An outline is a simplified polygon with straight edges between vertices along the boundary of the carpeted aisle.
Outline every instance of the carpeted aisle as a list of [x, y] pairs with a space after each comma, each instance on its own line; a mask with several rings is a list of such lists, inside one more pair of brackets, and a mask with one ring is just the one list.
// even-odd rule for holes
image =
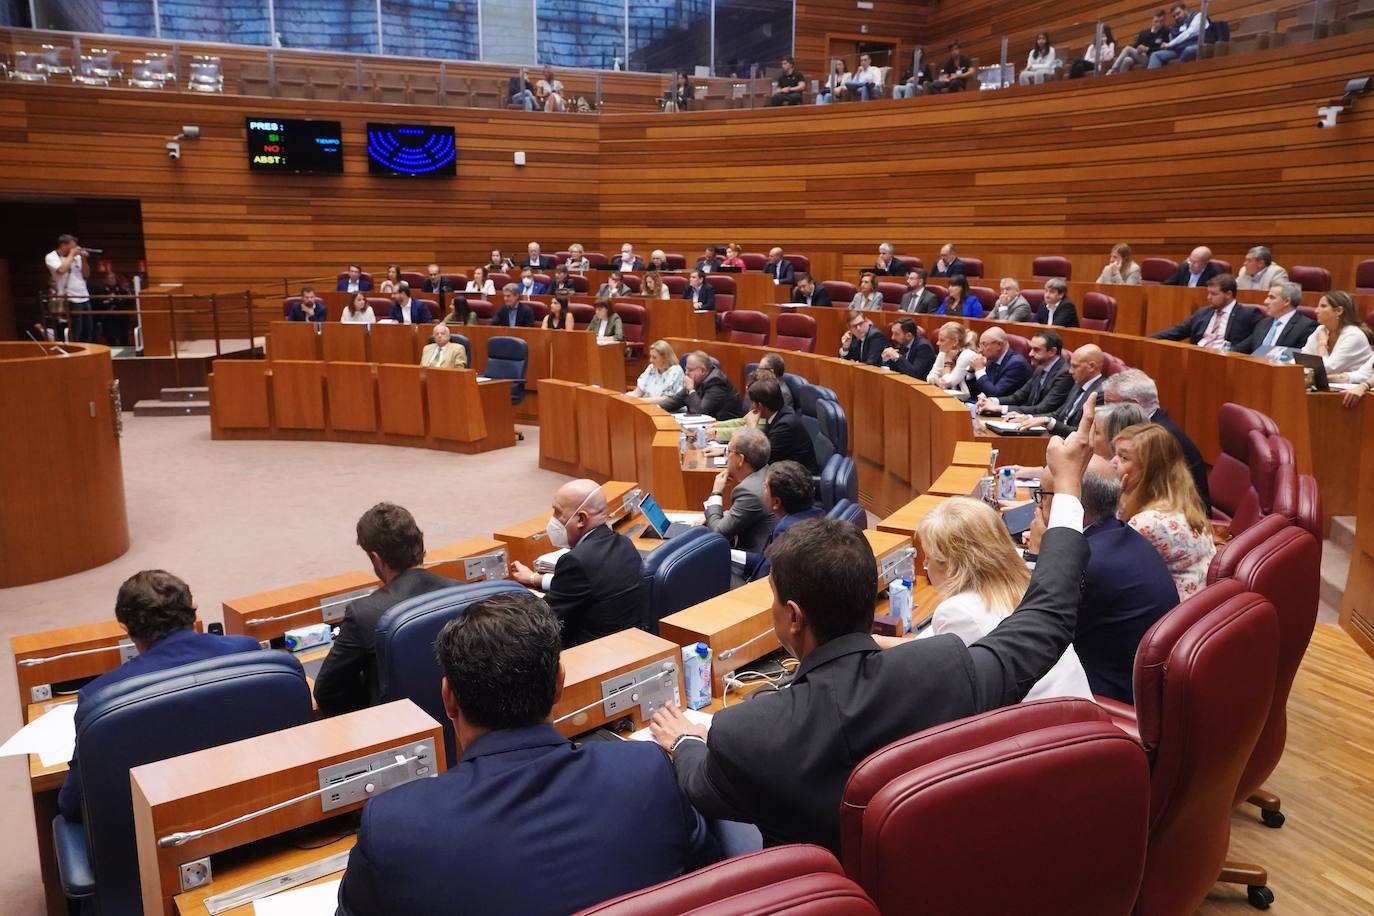
[[[429, 547], [490, 533], [505, 523], [547, 511], [554, 489], [567, 478], [538, 469], [539, 429], [521, 428], [527, 438], [512, 449], [472, 456], [419, 449], [328, 443], [212, 442], [207, 418], [135, 418], [126, 414], [123, 455], [131, 538], [130, 552], [110, 564], [69, 577], [0, 592], [0, 640], [5, 658], [0, 684], [0, 741], [21, 727], [9, 639], [12, 635], [111, 618], [117, 586], [130, 574], [144, 568], [165, 568], [189, 582], [204, 621], [219, 621], [224, 599], [369, 566], [355, 543], [355, 522], [364, 509], [381, 500], [399, 503], [414, 512]], [[17, 916], [43, 912], [25, 758], [0, 757], [0, 829], [9, 839], [8, 854], [0, 858], [0, 911]]]

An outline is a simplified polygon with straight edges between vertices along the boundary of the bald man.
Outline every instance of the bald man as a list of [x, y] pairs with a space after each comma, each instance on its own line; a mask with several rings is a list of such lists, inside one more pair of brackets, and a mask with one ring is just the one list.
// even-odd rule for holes
[[530, 588], [539, 588], [562, 623], [563, 646], [567, 648], [640, 625], [641, 616], [640, 587], [643, 567], [640, 555], [629, 539], [608, 527], [605, 495], [600, 486], [589, 478], [569, 482], [556, 491], [547, 528], [551, 549], [569, 548], [558, 560], [554, 572], [540, 576], [518, 561], [512, 563], [512, 578]]
[[1030, 379], [1030, 366], [1026, 358], [1011, 349], [1007, 333], [1001, 327], [993, 327], [984, 331], [979, 340], [979, 353], [970, 361], [970, 366], [975, 372], [978, 391], [990, 398], [1003, 398], [1015, 392]]
[[1164, 285], [1172, 285], [1194, 287], [1205, 287], [1209, 280], [1222, 272], [1221, 268], [1212, 261], [1212, 251], [1204, 246], [1199, 246], [1192, 251], [1185, 262], [1179, 266], [1173, 276], [1164, 281]]
[[768, 253], [764, 268], [764, 273], [772, 277], [776, 284], [792, 284], [795, 280], [795, 267], [792, 262], [785, 259], [783, 248], [774, 246]]
[[1089, 344], [1080, 347], [1072, 353], [1069, 372], [1075, 383], [1062, 407], [1049, 416], [1026, 416], [1014, 414], [1010, 416], [1019, 420], [1021, 430], [1044, 429], [1055, 435], [1067, 435], [1077, 428], [1085, 403], [1091, 398], [1095, 402], [1099, 400], [1103, 383], [1102, 369], [1105, 361], [1103, 352], [1097, 345]]
[[444, 324], [437, 324], [433, 331], [433, 342], [425, 345], [422, 352], [421, 365], [428, 368], [467, 368], [466, 353], [462, 345], [451, 342], [451, 330]]

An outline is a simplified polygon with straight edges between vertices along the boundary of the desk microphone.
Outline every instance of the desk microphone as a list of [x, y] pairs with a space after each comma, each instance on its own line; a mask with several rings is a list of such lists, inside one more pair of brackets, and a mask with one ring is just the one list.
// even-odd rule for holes
[[725, 650], [720, 653], [718, 657], [722, 660], [729, 659], [741, 650], [775, 632], [774, 628], [770, 627], [765, 631], [750, 639], [743, 643]]
[[35, 344], [45, 356], [54, 355], [66, 356], [68, 354], [60, 348], [54, 345], [51, 351], [34, 335], [32, 331], [26, 329], [25, 333]]

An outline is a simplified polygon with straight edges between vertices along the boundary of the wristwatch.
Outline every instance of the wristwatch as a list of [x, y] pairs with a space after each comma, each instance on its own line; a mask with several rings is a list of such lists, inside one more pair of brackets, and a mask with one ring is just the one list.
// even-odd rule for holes
[[706, 740], [695, 734], [683, 734], [674, 739], [669, 750], [670, 754], [674, 753], [680, 744], [687, 740], [694, 740], [699, 741], [705, 744]]

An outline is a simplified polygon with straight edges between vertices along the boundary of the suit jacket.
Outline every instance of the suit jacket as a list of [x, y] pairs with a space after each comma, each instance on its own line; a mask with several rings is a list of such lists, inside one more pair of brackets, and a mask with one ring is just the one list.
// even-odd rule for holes
[[1075, 384], [1070, 390], [1060, 408], [1050, 415], [1050, 422], [1047, 428], [1051, 434], [1067, 436], [1077, 428], [1081, 419], [1083, 407], [1089, 397], [1101, 401], [1101, 388], [1106, 380], [1101, 374], [1081, 387]]
[[881, 651], [866, 631], [833, 638], [803, 659], [788, 689], [763, 693], [716, 713], [707, 742], [683, 741], [673, 756], [680, 784], [697, 809], [708, 817], [757, 823], [767, 845], [796, 842], [817, 843], [839, 854], [839, 810], [845, 784], [853, 768], [874, 750], [927, 728], [1020, 701], [1037, 681], [1054, 666], [1073, 638], [1078, 612], [1080, 582], [1089, 551], [1083, 534], [1058, 526], [1045, 532], [1040, 561], [1019, 608], [984, 638], [967, 647], [954, 633], [918, 640], [897, 648]]
[[895, 255], [886, 268], [876, 261], [870, 270], [880, 276], [903, 276], [907, 273], [908, 269]]
[[939, 307], [941, 301], [934, 292], [923, 286], [919, 293], [908, 289], [903, 295], [899, 307], [900, 311], [906, 312], [927, 314], [936, 312]]
[[[1214, 316], [1216, 310], [1208, 304], [1199, 309], [1178, 325], [1156, 332], [1150, 336], [1156, 339], [1180, 341], [1187, 340], [1196, 345], [1204, 335]], [[1234, 346], [1243, 342], [1252, 334], [1262, 315], [1259, 309], [1235, 301], [1223, 336]]]
[[[698, 295], [695, 308], [702, 311], [711, 311], [715, 309], [715, 295], [713, 287], [708, 283], [703, 282], [702, 286], [696, 291]], [[681, 298], [689, 301], [693, 300], [693, 289], [690, 284], [684, 288]]]
[[596, 294], [598, 298], [617, 298], [631, 296], [634, 292], [629, 287], [623, 284], [619, 287], [612, 287], [609, 282], [601, 284]]
[[1032, 369], [1026, 359], [1010, 347], [999, 363], [987, 362], [983, 376], [975, 378], [977, 389], [988, 396], [999, 398], [1017, 391], [1028, 381]]
[[442, 278], [437, 288], [432, 279], [426, 278], [422, 287], [422, 291], [431, 293], [436, 292], [451, 293], [455, 290], [452, 284], [447, 278]]
[[1239, 289], [1269, 290], [1272, 286], [1289, 281], [1289, 277], [1285, 268], [1275, 263], [1271, 263], [1257, 274], [1252, 277], [1246, 267], [1242, 267], [1236, 278]]
[[907, 348], [898, 347], [900, 354], [896, 360], [885, 361], [883, 365], [892, 370], [924, 381], [933, 367], [936, 356], [933, 345], [925, 337], [916, 337]]
[[[411, 303], [411, 320], [413, 324], [420, 324], [429, 323], [434, 320], [426, 302], [412, 298]], [[403, 317], [401, 306], [393, 301], [389, 318], [396, 323], [402, 323]]]
[[[1273, 346], [1284, 347], [1301, 348], [1318, 325], [1314, 320], [1301, 313], [1296, 311], [1291, 314], [1278, 336]], [[1250, 355], [1261, 347], [1275, 319], [1266, 317], [1258, 322], [1249, 336], [1239, 343], [1234, 345], [1233, 351]]]
[[684, 873], [714, 858], [718, 853], [704, 822], [674, 782], [672, 764], [652, 742], [588, 742], [576, 747], [547, 723], [487, 733], [465, 748], [461, 761], [438, 778], [414, 780], [368, 802], [339, 892], [339, 913], [345, 916], [445, 916], [465, 908], [464, 899], [482, 913], [527, 916], [568, 913]]
[[999, 306], [994, 303], [987, 311], [986, 317], [992, 320], [1022, 322], [1030, 322], [1036, 319], [1034, 311], [1023, 295], [1018, 294], [1011, 303], [1004, 307]]
[[938, 257], [929, 274], [933, 278], [947, 278], [956, 275], [966, 275], [966, 268], [963, 262], [956, 256], [949, 261], [946, 267], [943, 271], [938, 268], [939, 261]]
[[[1163, 282], [1163, 285], [1188, 286], [1191, 275], [1188, 264], [1184, 261], [1180, 263], [1173, 276]], [[1214, 262], [1209, 261], [1202, 270], [1197, 286], [1205, 287], [1208, 281], [1221, 273], [1221, 269]]]
[[439, 361], [436, 365], [432, 360], [439, 346], [435, 343], [426, 344], [423, 349], [420, 365], [425, 367], [458, 369], [467, 368], [466, 352], [461, 344], [451, 341], [439, 355]]
[[620, 340], [624, 338], [622, 321], [619, 315], [612, 312], [606, 321], [606, 330], [602, 330], [600, 319], [594, 317], [588, 325], [588, 329], [592, 334], [602, 337], [608, 337]]
[[537, 281], [533, 281], [531, 288], [527, 291], [522, 284], [517, 284], [518, 288], [517, 295], [523, 298], [533, 295], [542, 295], [546, 293], [546, 285]]
[[1099, 520], [1084, 531], [1091, 553], [1086, 567], [1074, 646], [1093, 692], [1133, 705], [1133, 677], [1135, 656], [1143, 635], [1156, 621], [1180, 602], [1168, 567], [1152, 543], [1120, 519], [1110, 517]]
[[565, 648], [638, 626], [640, 619], [640, 588], [643, 565], [639, 554], [630, 540], [604, 524], [584, 534], [575, 546], [558, 560], [546, 600], [563, 623], [563, 644]]
[[829, 307], [833, 305], [829, 291], [818, 284], [813, 287], [809, 303], [806, 296], [802, 294], [800, 290], [794, 287], [791, 299], [792, 303], [805, 304], [818, 307], [823, 306]]
[[1203, 503], [1205, 513], [1210, 515], [1211, 507], [1208, 479], [1208, 467], [1198, 447], [1179, 426], [1175, 424], [1164, 409], [1160, 408], [1151, 415], [1150, 421], [1164, 427], [1175, 437], [1179, 444], [1196, 487]]
[[[373, 283], [371, 279], [365, 276], [359, 278], [357, 291], [361, 291], [365, 292], [373, 290]], [[336, 291], [343, 292], [348, 292], [348, 277], [339, 280], [336, 286]]]
[[811, 436], [803, 422], [800, 414], [793, 408], [785, 406], [770, 418], [764, 430], [770, 444], [770, 463], [785, 460], [795, 460], [805, 467], [814, 475], [820, 474], [820, 470]]
[[763, 270], [764, 273], [775, 278], [779, 284], [790, 284], [794, 282], [795, 274], [795, 266], [789, 261], [783, 259], [775, 264], [771, 264], [765, 263]]
[[555, 257], [541, 254], [538, 259], [533, 259], [528, 256], [520, 262], [519, 266], [521, 269], [528, 267], [536, 271], [551, 270], [556, 267], [556, 261]]
[[708, 272], [718, 270], [722, 261], [718, 258], [702, 258], [698, 258], [694, 266], [697, 269], [703, 270]]
[[499, 307], [491, 322], [492, 326], [510, 327], [510, 316], [513, 309], [515, 314], [515, 327], [534, 327], [536, 323], [533, 311], [527, 302], [517, 301], [514, 306], [503, 304]]
[[[209, 658], [260, 650], [257, 639], [245, 635], [222, 636], [200, 633], [193, 630], [182, 630], [170, 634], [124, 664], [108, 671], [84, 685], [78, 692], [75, 722], [78, 733], [90, 707], [91, 698], [105, 688], [129, 678], [173, 669]], [[80, 822], [84, 819], [82, 788], [77, 759], [74, 753], [58, 797], [58, 808], [67, 821]]]
[[744, 582], [755, 581], [768, 575], [771, 570], [771, 562], [763, 552], [795, 524], [822, 516], [825, 511], [819, 506], [813, 506], [802, 511], [784, 516], [774, 527], [765, 544], [764, 551], [748, 553], [744, 565], [743, 577]]
[[705, 526], [725, 537], [733, 548], [745, 551], [761, 552], [768, 543], [777, 520], [763, 504], [763, 488], [766, 469], [761, 467], [736, 484], [730, 495], [730, 507], [728, 511], [713, 501], [705, 508]]
[[1078, 327], [1079, 323], [1075, 304], [1066, 297], [1058, 303], [1055, 309], [1052, 323], [1048, 307], [1043, 305], [1036, 311], [1035, 319], [1037, 323], [1055, 326], [1072, 327]]
[[619, 269], [625, 271], [633, 271], [640, 272], [646, 269], [645, 262], [636, 255], [633, 259], [631, 266], [625, 266], [621, 257], [617, 255], [615, 258], [611, 259], [610, 264], [613, 269]]
[[293, 303], [285, 320], [297, 322], [314, 321], [319, 322], [326, 321], [328, 317], [328, 308], [326, 303], [319, 299], [309, 315], [300, 301]]
[[865, 363], [876, 367], [882, 365], [882, 352], [892, 344], [889, 338], [874, 325], [870, 324], [869, 332], [861, 339], [852, 335], [849, 347], [840, 353], [841, 358]]
[[1054, 414], [1065, 402], [1075, 383], [1068, 370], [1068, 360], [1060, 357], [1047, 373], [1039, 369], [1033, 369], [1030, 378], [1018, 389], [1005, 397], [998, 397], [999, 405], [1019, 408], [1022, 413], [1033, 416], [1046, 416]]
[[314, 696], [321, 710], [331, 714], [351, 711], [378, 704], [380, 699], [375, 637], [376, 625], [386, 611], [406, 599], [459, 584], [418, 567], [403, 571], [390, 582], [368, 595], [350, 603], [338, 628], [339, 632], [315, 679]]
[[737, 419], [745, 415], [740, 393], [719, 368], [713, 368], [706, 378], [690, 392], [684, 387], [666, 398], [660, 405], [664, 410], [671, 412], [685, 408], [691, 413], [708, 415], [719, 420]]

